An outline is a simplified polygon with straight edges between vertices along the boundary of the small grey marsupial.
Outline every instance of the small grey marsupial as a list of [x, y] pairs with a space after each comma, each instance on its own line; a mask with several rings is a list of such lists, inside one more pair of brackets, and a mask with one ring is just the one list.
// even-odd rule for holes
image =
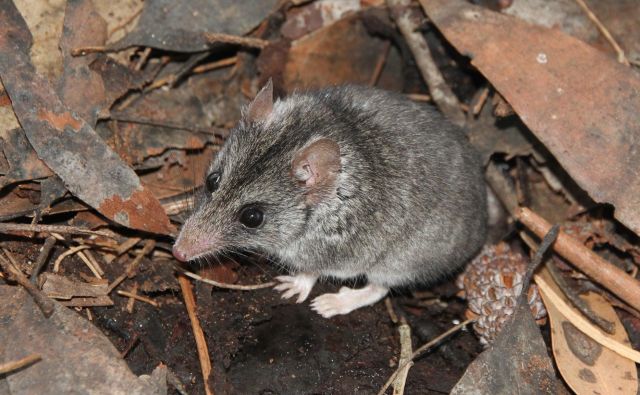
[[401, 95], [372, 88], [353, 86], [332, 87], [293, 95], [274, 102], [271, 80], [243, 112], [242, 118], [210, 165], [198, 206], [184, 224], [174, 246], [174, 256], [182, 262], [237, 249], [264, 252], [290, 269], [291, 275], [278, 277], [276, 288], [287, 298], [297, 295], [297, 302], [304, 302], [318, 278], [331, 277], [342, 279], [365, 276], [368, 284], [358, 289], [343, 287], [336, 293], [328, 293], [315, 298], [310, 306], [324, 317], [344, 314], [378, 301], [388, 293], [389, 288], [433, 281], [456, 271], [477, 252], [485, 240], [487, 216], [486, 193], [479, 157], [468, 142], [463, 132], [430, 106], [412, 102]]

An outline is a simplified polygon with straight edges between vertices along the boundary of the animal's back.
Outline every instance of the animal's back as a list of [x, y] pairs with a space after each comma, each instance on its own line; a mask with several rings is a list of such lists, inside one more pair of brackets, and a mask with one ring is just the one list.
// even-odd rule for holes
[[[485, 190], [479, 160], [460, 129], [451, 124], [430, 106], [412, 102], [400, 95], [366, 87], [343, 86], [321, 90], [308, 94], [316, 110], [314, 123], [319, 126], [326, 123], [333, 125], [325, 130], [342, 145], [343, 165], [342, 174], [338, 184], [338, 201], [317, 212], [316, 225], [339, 233], [333, 243], [319, 243], [331, 253], [330, 261], [318, 263], [326, 271], [338, 274], [366, 274], [369, 279], [390, 286], [433, 279], [463, 264], [484, 242], [486, 215]], [[318, 243], [322, 235], [312, 233], [310, 243]], [[311, 260], [320, 258], [320, 253]]]

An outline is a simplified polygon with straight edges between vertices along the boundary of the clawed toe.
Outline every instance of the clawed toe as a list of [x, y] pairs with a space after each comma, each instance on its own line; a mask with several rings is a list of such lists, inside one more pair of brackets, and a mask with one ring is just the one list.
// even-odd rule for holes
[[273, 288], [284, 293], [280, 296], [284, 299], [289, 299], [295, 295], [299, 295], [295, 303], [301, 303], [306, 300], [312, 289], [317, 277], [309, 274], [299, 274], [295, 276], [279, 276], [275, 278], [282, 283], [280, 283]]

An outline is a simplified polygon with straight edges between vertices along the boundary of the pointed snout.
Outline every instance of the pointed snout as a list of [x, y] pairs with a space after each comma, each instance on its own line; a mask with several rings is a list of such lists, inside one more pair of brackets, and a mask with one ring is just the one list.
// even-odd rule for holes
[[179, 261], [181, 262], [185, 262], [189, 260], [188, 255], [176, 245], [174, 245], [172, 249], [173, 256]]
[[216, 251], [220, 248], [219, 243], [219, 238], [209, 234], [205, 234], [197, 228], [190, 226], [186, 223], [175, 242], [172, 249], [173, 256], [180, 262], [186, 262], [193, 259]]

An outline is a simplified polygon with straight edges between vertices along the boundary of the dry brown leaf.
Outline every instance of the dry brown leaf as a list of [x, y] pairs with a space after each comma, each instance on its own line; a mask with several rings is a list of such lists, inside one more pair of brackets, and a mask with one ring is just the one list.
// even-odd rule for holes
[[40, 1], [26, 0], [14, 0], [14, 4], [24, 19], [33, 37], [33, 44], [30, 49], [30, 57], [38, 73], [46, 77], [54, 84], [63, 71], [62, 59], [62, 54], [59, 48], [59, 42], [62, 34], [66, 3], [66, 0], [44, 0]]
[[[603, 346], [593, 340], [578, 329], [549, 298], [549, 295], [541, 291], [550, 318], [552, 345], [556, 363], [560, 372], [567, 383], [577, 394], [636, 394], [638, 389], [638, 380], [636, 368], [634, 362]], [[593, 293], [588, 293], [583, 299], [587, 302], [591, 309], [601, 317], [615, 324], [615, 332], [611, 337], [624, 344], [630, 345], [626, 331], [611, 305], [600, 295]], [[547, 269], [543, 269], [539, 275], [560, 294], [559, 290], [549, 275]]]
[[290, 49], [284, 71], [284, 85], [286, 90], [291, 92], [296, 89], [315, 88], [322, 86], [333, 85], [349, 82], [363, 84], [367, 84], [373, 72], [377, 58], [382, 51], [384, 46], [383, 40], [370, 36], [362, 22], [358, 13], [344, 17], [340, 20], [313, 32], [293, 42]]
[[471, 58], [471, 64], [477, 68], [505, 98], [536, 137], [545, 145], [575, 182], [597, 202], [614, 204], [616, 218], [633, 231], [640, 234], [640, 180], [637, 176], [637, 164], [640, 160], [640, 152], [637, 135], [640, 122], [637, 109], [640, 105], [640, 79], [633, 70], [581, 41], [556, 30], [530, 25], [516, 18], [493, 12], [461, 0], [419, 0], [431, 20], [448, 41], [461, 53]]

